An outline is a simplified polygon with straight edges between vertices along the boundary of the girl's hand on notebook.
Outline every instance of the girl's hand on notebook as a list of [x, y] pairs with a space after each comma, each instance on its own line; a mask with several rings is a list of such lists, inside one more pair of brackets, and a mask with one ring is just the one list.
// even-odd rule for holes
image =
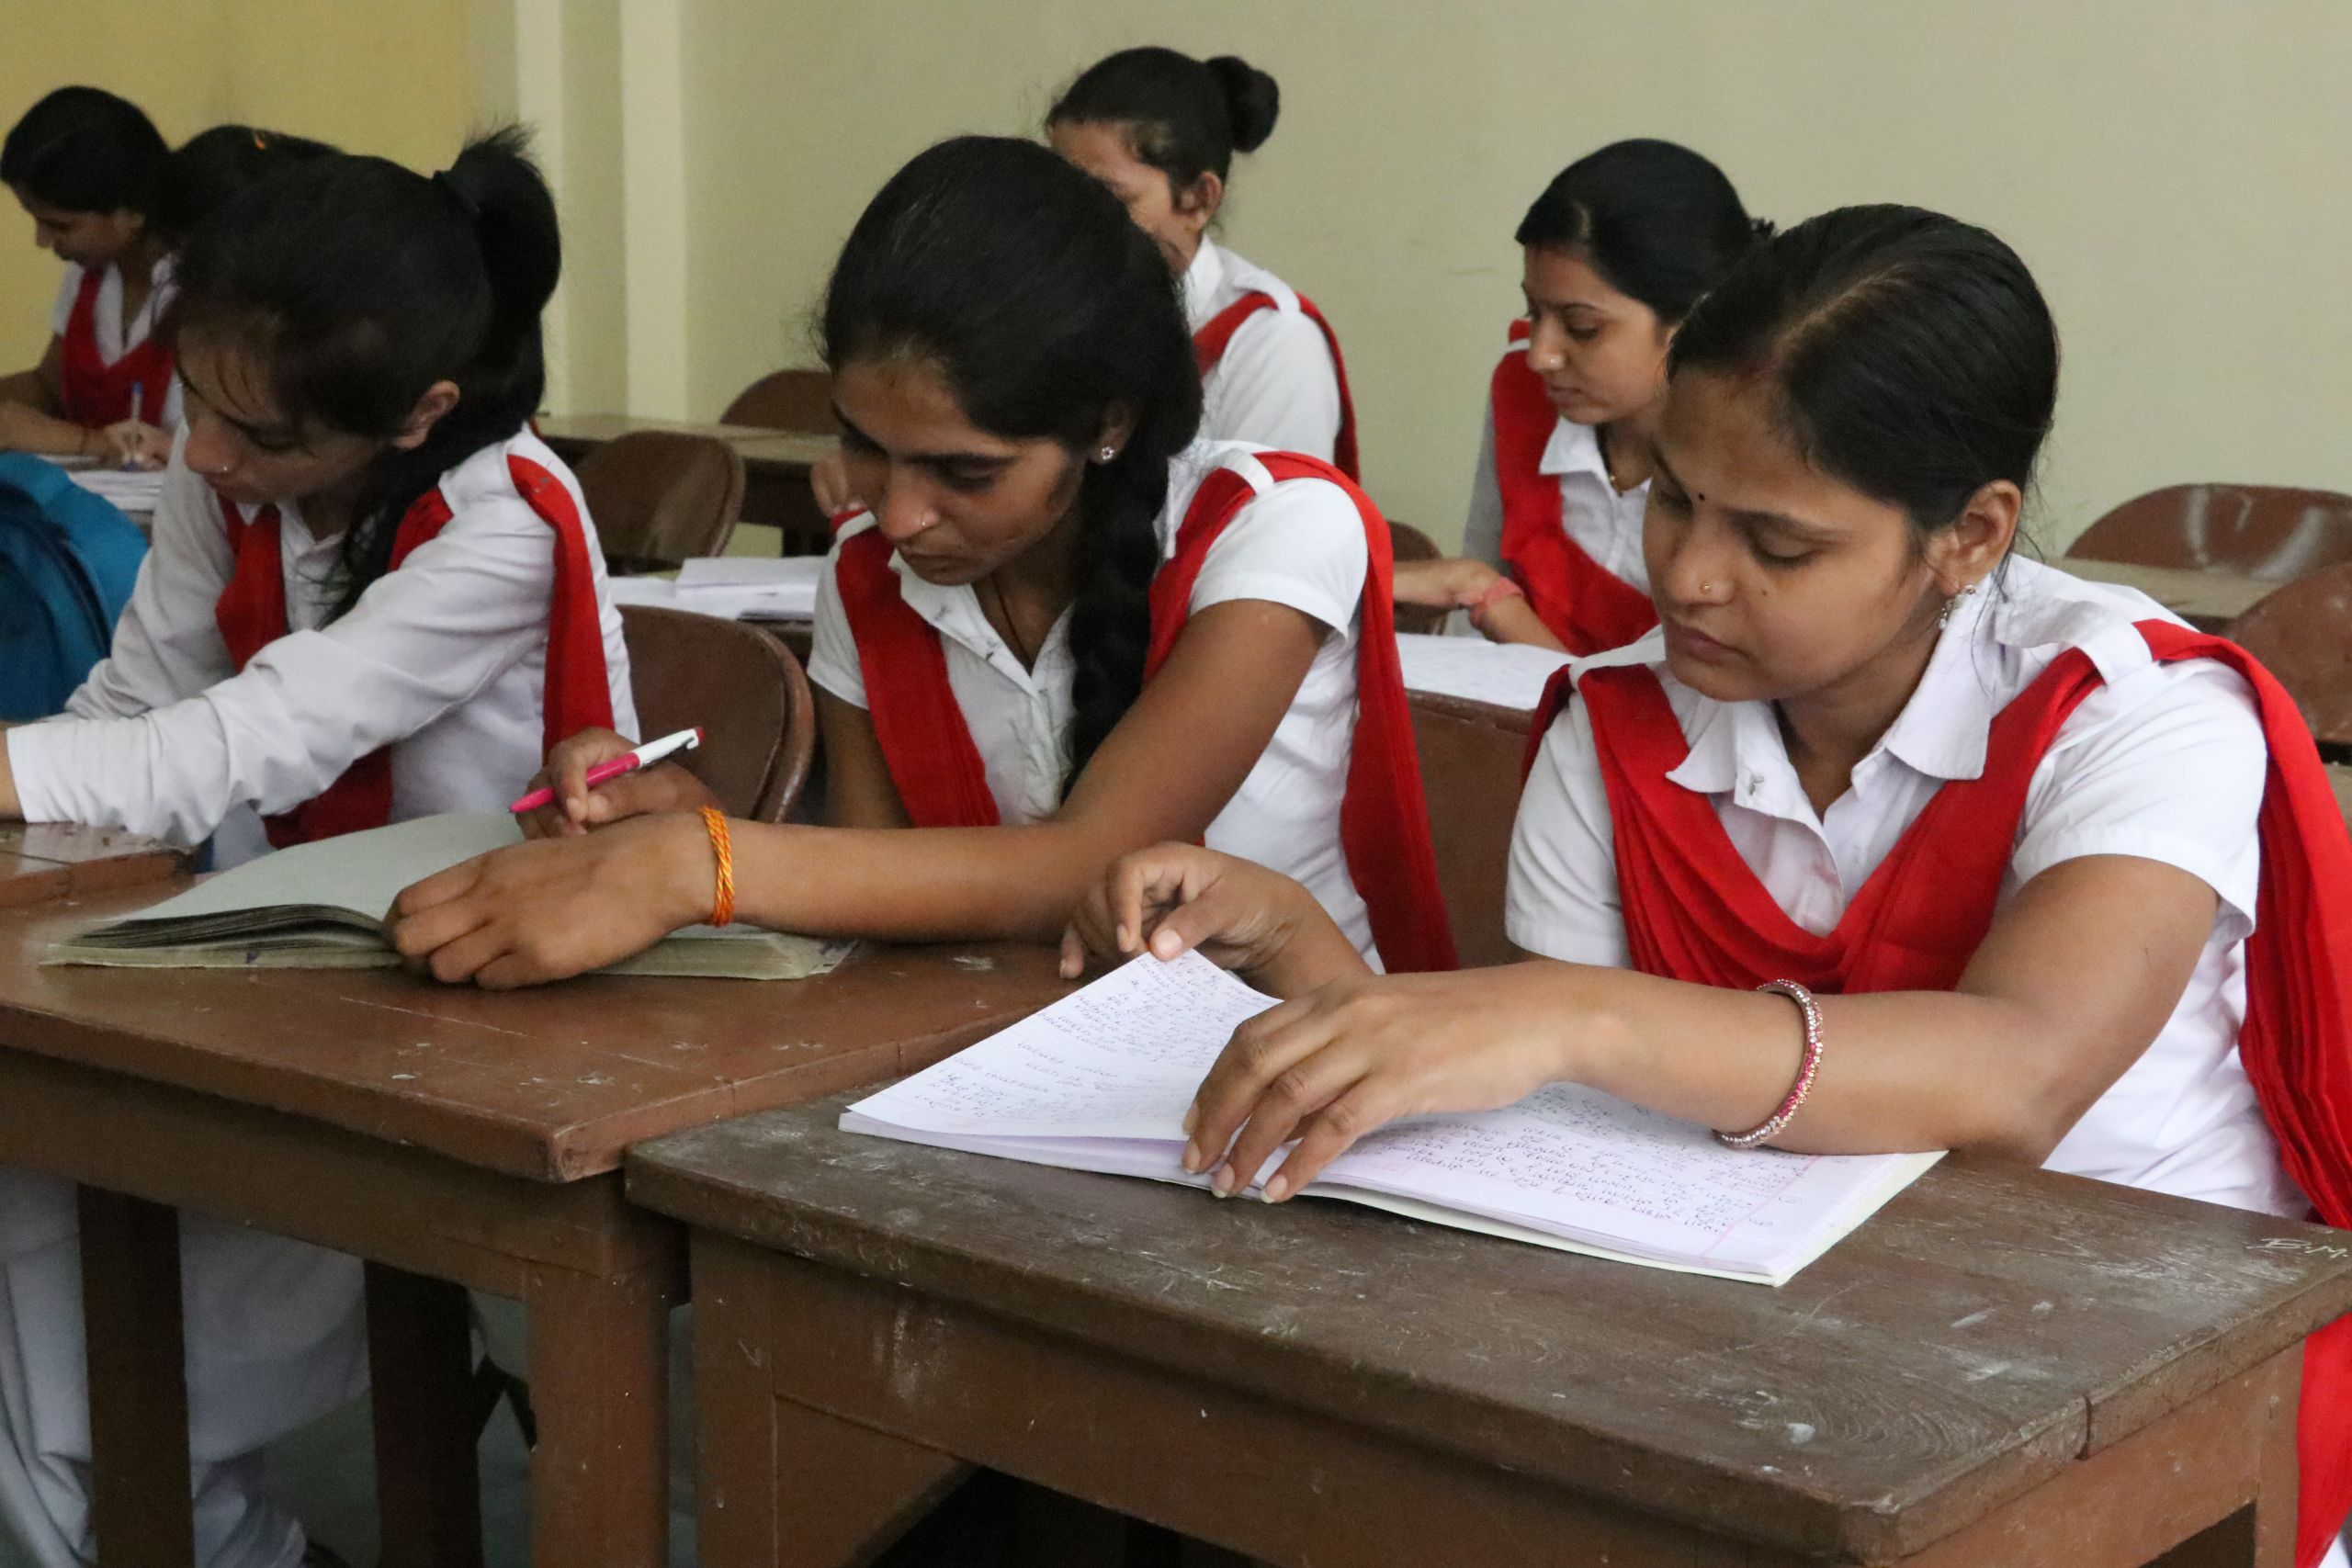
[[387, 934], [402, 957], [447, 983], [471, 981], [490, 990], [533, 985], [583, 973], [646, 950], [673, 931], [708, 919], [713, 901], [712, 859], [705, 827], [696, 816], [679, 814], [642, 818], [594, 834], [527, 842], [477, 857], [410, 886], [395, 901]]
[[1531, 964], [1469, 971], [1342, 979], [1273, 1008], [1242, 1024], [1206, 1077], [1186, 1118], [1185, 1169], [1209, 1172], [1219, 1193], [1242, 1192], [1285, 1143], [1297, 1145], [1265, 1184], [1269, 1201], [1291, 1197], [1354, 1142], [1389, 1122], [1408, 1115], [1498, 1109], [1567, 1076], [1557, 994], [1547, 996], [1544, 982], [1561, 964]]
[[550, 805], [521, 815], [518, 819], [526, 838], [576, 837], [634, 816], [698, 809], [702, 805], [722, 805], [702, 782], [682, 765], [667, 761], [589, 788], [584, 780], [591, 768], [633, 750], [637, 743], [608, 729], [587, 729], [568, 738], [553, 750], [544, 769], [531, 780], [530, 788], [552, 787], [556, 797]]
[[134, 418], [106, 427], [102, 433], [112, 454], [111, 461], [123, 468], [150, 470], [163, 467], [169, 459], [173, 439], [170, 433]]
[[1470, 558], [1396, 562], [1394, 568], [1394, 597], [1397, 603], [1444, 608], [1466, 607], [1476, 603], [1499, 577], [1499, 573], [1488, 564]]
[[1165, 844], [1123, 856], [1073, 914], [1062, 940], [1061, 974], [1069, 979], [1082, 974], [1088, 956], [1113, 964], [1148, 951], [1165, 962], [1194, 948], [1221, 967], [1239, 972], [1253, 984], [1278, 996], [1298, 995], [1335, 977], [1367, 973], [1359, 954], [1310, 894], [1295, 881], [1251, 862], [1187, 844]]

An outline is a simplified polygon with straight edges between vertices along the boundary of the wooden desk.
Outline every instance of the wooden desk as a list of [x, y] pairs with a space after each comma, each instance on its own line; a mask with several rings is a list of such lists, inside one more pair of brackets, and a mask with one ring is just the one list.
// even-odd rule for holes
[[746, 521], [782, 528], [785, 554], [818, 554], [831, 547], [831, 530], [809, 488], [809, 472], [815, 463], [837, 449], [834, 437], [748, 426], [644, 419], [620, 414], [542, 415], [537, 423], [540, 438], [568, 463], [576, 463], [597, 446], [635, 430], [661, 430], [715, 436], [731, 444], [744, 459], [747, 482], [741, 517]]
[[2084, 580], [2136, 588], [2200, 629], [2211, 632], [2224, 631], [2228, 624], [2284, 583], [2279, 581], [2250, 578], [2219, 570], [2189, 570], [2067, 557], [2051, 564]]
[[2352, 1235], [2007, 1166], [1949, 1161], [1779, 1291], [1560, 1255], [1341, 1205], [1216, 1203], [1193, 1191], [852, 1136], [833, 1127], [842, 1098], [642, 1144], [629, 1155], [629, 1196], [693, 1225], [702, 1561], [711, 1568], [851, 1563], [977, 1463], [1281, 1564], [1551, 1563], [1791, 1568], [1804, 1561], [1944, 1568], [2122, 1568], [2196, 1538], [2201, 1563], [2290, 1563], [2301, 1337], [2352, 1305]]
[[946, 1054], [1062, 994], [1049, 951], [1004, 945], [867, 950], [831, 976], [791, 985], [596, 977], [506, 997], [439, 987], [400, 972], [179, 971], [39, 967], [37, 955], [59, 934], [153, 901], [153, 890], [0, 916], [0, 1161], [82, 1182], [98, 1540], [107, 1561], [163, 1568], [187, 1562], [187, 1461], [180, 1389], [175, 1208], [190, 1209], [356, 1254], [368, 1260], [386, 1565], [480, 1562], [464, 1286], [521, 1300], [526, 1308], [538, 1441], [533, 1456], [535, 1556], [549, 1568], [659, 1564], [666, 1559], [665, 1319], [684, 1291], [682, 1239], [673, 1224], [626, 1205], [616, 1168], [630, 1141], [898, 1075]]
[[119, 830], [71, 824], [0, 824], [0, 908], [17, 908], [60, 897], [83, 896], [167, 879], [186, 869], [187, 854], [160, 842]]
[[1521, 792], [1521, 767], [1532, 716], [1530, 712], [1457, 697], [1414, 692], [1408, 694], [1442, 890], [1459, 959], [1466, 966], [1506, 963], [1513, 956], [1504, 931], [1504, 894], [1510, 840]]

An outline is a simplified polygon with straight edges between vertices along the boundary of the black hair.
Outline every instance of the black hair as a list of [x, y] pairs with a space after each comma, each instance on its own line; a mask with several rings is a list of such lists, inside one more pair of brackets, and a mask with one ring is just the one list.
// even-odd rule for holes
[[1750, 218], [1730, 179], [1707, 158], [1679, 144], [1649, 138], [1614, 142], [1572, 163], [1546, 186], [1518, 226], [1514, 238], [1522, 247], [1576, 249], [1612, 288], [1645, 305], [1669, 326], [1681, 321], [1696, 302], [1724, 274], [1773, 231], [1770, 221]]
[[460, 399], [413, 451], [386, 445], [368, 467], [341, 551], [338, 615], [387, 569], [401, 516], [444, 472], [481, 448], [511, 438], [535, 412], [544, 388], [540, 315], [560, 275], [560, 243], [553, 198], [527, 155], [524, 133], [511, 127], [468, 144], [448, 171], [427, 177], [379, 158], [334, 153], [301, 162], [240, 193], [191, 236], [178, 262], [179, 292], [165, 324], [176, 345], [198, 334], [229, 344], [260, 368], [275, 407], [298, 431], [319, 427], [386, 442], [403, 429], [418, 400], [437, 381], [454, 381]]
[[1984, 229], [1914, 207], [1882, 205], [1844, 208], [1807, 220], [1772, 240], [1725, 276], [1686, 318], [1669, 351], [1669, 376], [1701, 371], [1750, 378], [1769, 388], [1786, 434], [1812, 468], [1905, 513], [1919, 536], [1951, 525], [1982, 486], [2003, 479], [2027, 490], [2053, 415], [2060, 361], [2057, 330], [2028, 267], [2007, 244]]
[[170, 153], [150, 223], [168, 245], [177, 248], [205, 218], [223, 208], [238, 193], [276, 173], [338, 150], [325, 142], [241, 124], [223, 124], [201, 131]]
[[1006, 439], [1052, 438], [1083, 459], [1116, 413], [1132, 418], [1134, 430], [1112, 462], [1085, 461], [1078, 499], [1080, 525], [1070, 639], [1075, 662], [1072, 781], [1139, 693], [1149, 635], [1148, 588], [1162, 554], [1156, 521], [1167, 500], [1170, 460], [1194, 438], [1202, 412], [1201, 381], [1175, 279], [1154, 244], [1103, 186], [1035, 142], [966, 136], [922, 152], [888, 182], [858, 220], [832, 272], [820, 318], [824, 358], [835, 375], [859, 360], [906, 359], [935, 366], [975, 426]]
[[1279, 115], [1280, 96], [1275, 78], [1230, 54], [1201, 61], [1170, 48], [1142, 47], [1114, 52], [1079, 75], [1050, 109], [1046, 124], [1104, 124], [1123, 127], [1130, 152], [1140, 162], [1165, 174], [1176, 192], [1190, 190], [1206, 172], [1227, 178], [1233, 153], [1252, 152], [1270, 137]]
[[130, 101], [97, 87], [71, 85], [51, 91], [22, 116], [0, 143], [0, 182], [48, 206], [77, 213], [110, 213], [126, 209], [147, 217], [153, 213], [169, 147], [146, 114]]

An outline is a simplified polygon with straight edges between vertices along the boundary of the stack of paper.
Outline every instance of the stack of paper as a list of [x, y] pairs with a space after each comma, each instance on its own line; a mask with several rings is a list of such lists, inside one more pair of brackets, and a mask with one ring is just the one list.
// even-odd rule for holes
[[[47, 962], [115, 966], [346, 968], [390, 966], [400, 960], [385, 938], [384, 919], [401, 890], [428, 875], [522, 839], [511, 815], [485, 814], [431, 817], [294, 847], [261, 857], [135, 916], [105, 925], [52, 947]], [[839, 963], [850, 945], [737, 926], [676, 931], [654, 947], [608, 967], [605, 973], [753, 979], [794, 979], [828, 972]]]
[[150, 514], [156, 509], [164, 470], [159, 469], [133, 470], [111, 468], [84, 467], [69, 469], [70, 476], [75, 483], [105, 499], [127, 513]]
[[1528, 645], [1493, 643], [1483, 637], [1402, 634], [1396, 636], [1404, 684], [1408, 691], [1465, 698], [1528, 711], [1537, 706], [1550, 676], [1569, 660], [1566, 654]]
[[[1499, 1111], [1414, 1118], [1379, 1129], [1332, 1163], [1303, 1191], [1395, 1211], [1429, 1222], [1624, 1261], [1770, 1284], [1783, 1283], [1928, 1168], [1939, 1155], [1821, 1156], [1725, 1149], [1706, 1131], [1573, 1084], [1556, 1084]], [[1036, 1163], [1206, 1186], [1181, 1169], [1182, 1116], [1235, 1027], [1274, 1003], [1194, 953], [1169, 964], [1144, 956], [999, 1034], [850, 1107], [840, 1119], [845, 1130]]]
[[814, 619], [820, 585], [826, 565], [826, 557], [812, 556], [775, 558], [725, 557], [695, 558], [684, 563], [677, 580], [677, 606], [704, 614], [743, 620], [807, 622]]

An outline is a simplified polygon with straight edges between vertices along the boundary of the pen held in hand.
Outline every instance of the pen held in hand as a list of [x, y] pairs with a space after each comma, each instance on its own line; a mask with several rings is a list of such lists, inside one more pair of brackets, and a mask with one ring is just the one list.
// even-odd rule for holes
[[[704, 731], [699, 728], [679, 731], [644, 744], [625, 754], [591, 768], [585, 775], [585, 785], [594, 787], [700, 745]], [[551, 785], [530, 792], [512, 804], [510, 811], [518, 814], [537, 809], [553, 803], [557, 795]]]

